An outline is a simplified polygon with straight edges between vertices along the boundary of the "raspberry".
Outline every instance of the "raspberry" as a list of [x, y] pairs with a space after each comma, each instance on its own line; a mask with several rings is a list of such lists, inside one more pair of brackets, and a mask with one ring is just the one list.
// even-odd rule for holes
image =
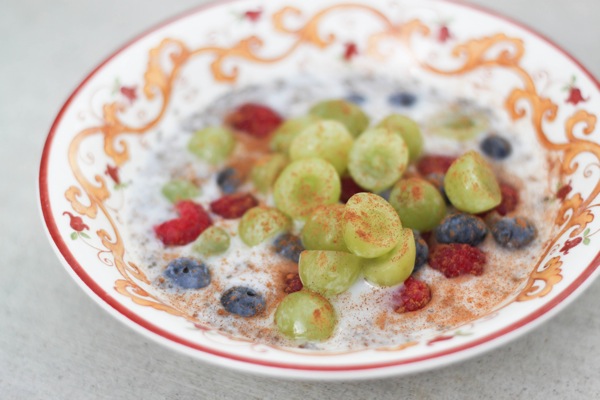
[[431, 291], [427, 283], [414, 279], [411, 275], [404, 283], [404, 284], [393, 296], [394, 311], [397, 313], [402, 313], [416, 311], [426, 306], [431, 299]]
[[179, 215], [179, 218], [167, 221], [154, 227], [154, 231], [163, 244], [167, 246], [176, 245], [184, 245], [192, 242], [206, 229], [212, 224], [210, 217], [201, 206], [191, 201], [179, 201], [175, 207]]
[[368, 191], [360, 187], [350, 176], [346, 176], [341, 178], [341, 191], [340, 202], [346, 203], [350, 197], [357, 193], [364, 192]]
[[457, 158], [455, 157], [440, 155], [426, 155], [419, 160], [417, 164], [417, 169], [424, 177], [433, 173], [445, 174], [450, 166], [454, 161]]
[[467, 244], [454, 243], [450, 244], [440, 244], [435, 247], [429, 259], [429, 265], [433, 268], [443, 273], [446, 277], [450, 278], [465, 274], [480, 275], [483, 273], [483, 267], [486, 262], [486, 256], [484, 252], [477, 248]]
[[519, 202], [519, 194], [516, 188], [506, 183], [500, 183], [500, 187], [502, 199], [501, 202], [495, 209], [500, 215], [504, 216], [509, 213], [515, 210]]
[[257, 199], [249, 193], [238, 193], [234, 194], [226, 195], [210, 203], [210, 208], [212, 212], [226, 219], [234, 219], [242, 217], [246, 211], [258, 205]]
[[267, 136], [275, 130], [283, 121], [282, 117], [269, 107], [254, 103], [246, 103], [236, 109], [226, 117], [226, 122], [234, 128], [253, 136], [261, 138]]
[[299, 291], [303, 288], [303, 285], [299, 276], [299, 274], [295, 273], [297, 274], [287, 274], [285, 280], [286, 287], [284, 289], [285, 293], [289, 293], [287, 294], [293, 293]]

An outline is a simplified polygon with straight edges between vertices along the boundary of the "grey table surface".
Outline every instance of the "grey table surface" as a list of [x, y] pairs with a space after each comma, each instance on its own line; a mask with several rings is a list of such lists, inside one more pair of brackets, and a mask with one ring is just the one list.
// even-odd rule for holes
[[[200, 4], [203, 0], [90, 0], [3, 0], [0, 5], [0, 266], [0, 399], [254, 399], [270, 398], [293, 399], [384, 399], [388, 398], [447, 399], [521, 398], [532, 399], [599, 399], [600, 393], [600, 281], [596, 282], [581, 296], [556, 317], [530, 334], [476, 358], [441, 369], [410, 376], [369, 381], [324, 383], [289, 381], [253, 376], [212, 366], [167, 349], [137, 334], [110, 316], [91, 300], [65, 272], [47, 241], [37, 209], [36, 181], [41, 150], [50, 125], [68, 95], [94, 66], [128, 39], [163, 19]], [[600, 0], [470, 0], [524, 22], [543, 33], [571, 52], [596, 76], [600, 76], [599, 25]]]

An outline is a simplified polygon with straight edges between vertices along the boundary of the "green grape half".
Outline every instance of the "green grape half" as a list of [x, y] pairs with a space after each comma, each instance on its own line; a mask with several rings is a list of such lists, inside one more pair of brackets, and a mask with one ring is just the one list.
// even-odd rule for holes
[[349, 251], [345, 243], [343, 236], [343, 216], [346, 205], [336, 204], [325, 205], [316, 207], [311, 213], [301, 231], [301, 238], [304, 248], [308, 250], [328, 250], [348, 252]]
[[419, 158], [422, 152], [423, 146], [423, 139], [419, 125], [412, 119], [406, 116], [398, 114], [391, 114], [382, 120], [376, 127], [380, 127], [389, 129], [401, 135], [407, 145], [409, 154], [409, 161], [412, 162]]
[[274, 154], [269, 154], [257, 160], [252, 169], [250, 175], [251, 180], [258, 191], [262, 193], [268, 193], [278, 176], [288, 163], [287, 157], [282, 154], [276, 153]]
[[438, 114], [429, 119], [427, 125], [430, 132], [436, 135], [462, 141], [471, 139], [488, 129], [489, 124], [487, 116], [480, 112], [451, 109]]
[[213, 225], [205, 230], [196, 240], [193, 244], [192, 249], [196, 252], [205, 256], [209, 256], [221, 254], [228, 250], [230, 243], [230, 235], [223, 229]]
[[172, 180], [163, 185], [161, 192], [171, 203], [175, 203], [181, 200], [185, 200], [194, 198], [200, 195], [201, 193], [200, 189], [195, 185], [191, 182], [186, 180], [176, 179], [178, 180]]
[[282, 233], [289, 231], [292, 227], [292, 222], [290, 218], [280, 211], [274, 208], [258, 206], [250, 209], [241, 218], [238, 228], [239, 234], [243, 242], [250, 246], [255, 246], [270, 238]]
[[320, 120], [319, 116], [309, 115], [302, 116], [289, 119], [282, 123], [273, 134], [270, 143], [271, 150], [285, 154], [287, 154], [290, 146], [295, 137], [312, 124]]
[[444, 188], [447, 196], [451, 203], [459, 210], [473, 214], [481, 213], [489, 210], [499, 205], [502, 199], [499, 185], [495, 175], [490, 166], [480, 154], [472, 150], [464, 154], [453, 162], [447, 172], [444, 179]]
[[375, 194], [363, 192], [353, 195], [346, 204], [344, 215], [344, 229], [343, 234], [346, 245], [352, 253], [364, 258], [375, 258], [388, 252], [396, 246], [402, 231], [402, 225], [399, 216], [392, 206], [383, 198]]
[[299, 274], [304, 287], [321, 294], [325, 296], [332, 296], [343, 292], [350, 288], [360, 274], [361, 270], [361, 258], [349, 253], [335, 251], [313, 250], [306, 250], [301, 253], [299, 261]]
[[416, 256], [416, 248], [413, 231], [408, 228], [403, 228], [400, 237], [398, 244], [389, 252], [377, 258], [365, 259], [363, 262], [363, 273], [367, 281], [379, 286], [393, 286], [404, 282], [411, 274], [414, 267]]
[[289, 294], [280, 302], [275, 313], [275, 322], [280, 332], [289, 338], [297, 340], [320, 341], [328, 339], [332, 334], [337, 323], [337, 318], [334, 308], [328, 300], [320, 294], [305, 289]]
[[330, 163], [318, 158], [295, 160], [283, 170], [277, 179], [274, 186], [274, 200], [278, 209], [295, 219], [305, 220], [314, 208], [320, 205], [332, 204], [338, 202], [341, 192], [341, 184], [340, 179], [335, 169]]
[[408, 148], [403, 138], [392, 130], [383, 128], [374, 128], [366, 131], [356, 140], [350, 151], [348, 166], [350, 174], [356, 183], [363, 188], [376, 192], [380, 192], [392, 186], [402, 175], [406, 169], [408, 162]]
[[232, 133], [229, 129], [222, 127], [208, 127], [194, 133], [194, 134], [188, 143], [188, 150], [198, 157], [212, 164], [217, 164], [225, 160], [231, 153], [235, 146], [235, 139]]
[[339, 122], [332, 120], [324, 120], [315, 123], [303, 130], [292, 142], [289, 149], [289, 153], [292, 161], [308, 158], [321, 158], [332, 164], [340, 176], [346, 171], [348, 162], [348, 155], [353, 143], [353, 138], [344, 125]]
[[395, 184], [391, 192], [389, 198], [390, 203], [398, 213], [404, 227], [415, 229], [421, 232], [425, 232], [433, 230], [440, 222], [446, 214], [446, 205], [443, 197], [436, 187], [426, 180], [414, 177], [412, 178], [402, 179]]
[[335, 120], [344, 124], [353, 137], [359, 136], [369, 125], [369, 118], [359, 106], [344, 100], [338, 99], [322, 101], [313, 105], [309, 111], [309, 114], [316, 116], [322, 119]]

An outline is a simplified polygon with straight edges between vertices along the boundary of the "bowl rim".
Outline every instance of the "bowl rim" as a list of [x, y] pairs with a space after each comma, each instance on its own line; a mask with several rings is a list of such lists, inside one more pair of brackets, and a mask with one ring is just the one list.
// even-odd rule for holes
[[[231, 367], [237, 370], [271, 376], [322, 380], [327, 379], [366, 379], [418, 372], [443, 366], [480, 355], [531, 331], [555, 315], [580, 295], [600, 273], [600, 251], [598, 251], [590, 263], [575, 280], [550, 301], [522, 318], [486, 336], [462, 345], [422, 356], [417, 356], [407, 359], [360, 365], [341, 366], [323, 365], [302, 365], [285, 362], [272, 362], [228, 353], [183, 339], [148, 321], [114, 299], [88, 274], [69, 250], [68, 245], [60, 234], [50, 206], [48, 182], [49, 160], [54, 137], [64, 114], [80, 91], [105, 65], [149, 35], [188, 16], [231, 3], [240, 3], [248, 0], [212, 0], [204, 4], [197, 6], [166, 19], [134, 36], [107, 56], [80, 81], [63, 104], [51, 125], [43, 147], [40, 161], [37, 190], [39, 211], [51, 246], [67, 271], [85, 292], [110, 314], [138, 332], [152, 340], [189, 356], [226, 367]], [[468, 3], [462, 0], [435, 0], [478, 11], [518, 27], [550, 46], [575, 65], [600, 89], [600, 82], [586, 67], [567, 51], [543, 34], [519, 21], [483, 6]]]

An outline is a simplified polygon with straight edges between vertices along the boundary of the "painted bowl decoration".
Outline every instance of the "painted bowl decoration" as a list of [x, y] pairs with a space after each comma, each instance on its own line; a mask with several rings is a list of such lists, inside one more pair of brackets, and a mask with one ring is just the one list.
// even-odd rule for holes
[[[69, 273], [101, 306], [129, 326], [156, 341], [200, 359], [227, 367], [274, 376], [325, 379], [367, 378], [412, 373], [472, 357], [527, 332], [563, 308], [597, 276], [598, 259], [600, 148], [595, 111], [600, 109], [600, 93], [597, 81], [568, 54], [524, 27], [475, 8], [444, 1], [252, 1], [224, 1], [202, 7], [142, 35], [108, 58], [81, 83], [57, 116], [44, 148], [39, 179], [41, 210], [52, 243]], [[422, 156], [434, 153], [457, 156], [471, 149], [480, 152], [499, 178], [521, 194], [517, 210], [534, 224], [537, 236], [529, 248], [515, 250], [500, 248], [489, 233], [481, 246], [488, 258], [483, 270], [451, 279], [429, 265], [421, 268], [413, 277], [430, 284], [432, 301], [421, 310], [397, 314], [387, 301], [406, 285], [380, 289], [372, 272], [353, 270], [353, 290], [339, 294], [339, 287], [327, 286], [322, 295], [306, 296], [306, 302], [327, 302], [338, 318], [330, 340], [311, 340], [310, 331], [302, 342], [283, 338], [274, 323], [276, 310], [287, 295], [296, 263], [268, 256], [274, 243], [250, 228], [242, 228], [247, 209], [260, 204], [251, 217], [269, 224], [270, 233], [298, 229], [287, 216], [274, 208], [268, 184], [262, 193], [236, 198], [243, 212], [214, 203], [229, 192], [255, 190], [234, 176], [251, 160], [277, 147], [261, 129], [280, 120], [303, 116], [318, 101], [335, 98], [361, 108], [371, 119], [354, 135], [389, 114], [405, 114], [417, 121], [424, 137]], [[200, 231], [212, 224], [211, 237], [205, 237], [200, 254], [193, 249]], [[260, 114], [265, 118], [251, 128], [235, 126], [237, 117], [252, 125]], [[189, 220], [204, 221], [205, 226], [190, 235]], [[504, 138], [505, 142], [482, 144], [494, 135]], [[405, 176], [418, 176], [417, 168], [409, 166]], [[345, 164], [332, 169], [334, 174], [344, 174]], [[255, 136], [243, 134], [244, 129], [256, 129]], [[408, 148], [413, 160], [418, 167], [418, 155]], [[205, 152], [202, 143], [218, 144]], [[303, 210], [291, 216], [307, 219]], [[242, 105], [254, 104], [245, 115]], [[513, 153], [504, 155], [506, 142]], [[280, 155], [281, 169], [288, 161]], [[306, 286], [308, 273], [301, 277]]]

